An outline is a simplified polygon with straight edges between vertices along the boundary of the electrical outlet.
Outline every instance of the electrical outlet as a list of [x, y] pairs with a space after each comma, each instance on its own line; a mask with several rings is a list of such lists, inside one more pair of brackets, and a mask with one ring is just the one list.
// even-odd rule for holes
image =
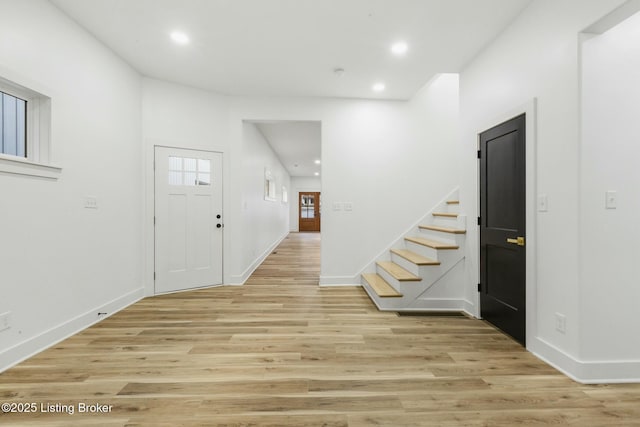
[[556, 330], [561, 333], [564, 334], [566, 333], [566, 316], [562, 314], [558, 313], [555, 313], [555, 318]]
[[11, 326], [11, 312], [5, 312], [7, 313], [0, 314], [0, 331], [2, 331], [10, 328]]

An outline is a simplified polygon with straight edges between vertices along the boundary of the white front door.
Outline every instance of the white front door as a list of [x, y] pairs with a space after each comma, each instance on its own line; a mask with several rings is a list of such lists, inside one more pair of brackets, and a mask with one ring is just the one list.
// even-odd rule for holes
[[222, 201], [222, 153], [217, 153], [155, 146], [155, 294], [220, 284], [222, 283], [222, 238], [223, 234]]

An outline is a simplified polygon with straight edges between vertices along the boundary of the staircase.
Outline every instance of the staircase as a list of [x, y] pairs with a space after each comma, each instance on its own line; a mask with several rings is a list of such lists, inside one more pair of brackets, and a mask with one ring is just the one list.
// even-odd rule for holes
[[363, 270], [361, 283], [372, 300], [381, 311], [465, 311], [469, 304], [464, 297], [464, 246], [466, 229], [466, 216], [459, 214], [458, 190], [455, 190], [392, 245], [382, 255]]

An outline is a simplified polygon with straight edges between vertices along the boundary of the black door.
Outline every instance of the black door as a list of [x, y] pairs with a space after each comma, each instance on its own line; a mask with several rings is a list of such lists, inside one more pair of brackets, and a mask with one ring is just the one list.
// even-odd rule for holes
[[525, 253], [525, 115], [521, 115], [484, 132], [480, 136], [480, 276], [481, 316], [525, 346], [525, 296], [526, 292]]

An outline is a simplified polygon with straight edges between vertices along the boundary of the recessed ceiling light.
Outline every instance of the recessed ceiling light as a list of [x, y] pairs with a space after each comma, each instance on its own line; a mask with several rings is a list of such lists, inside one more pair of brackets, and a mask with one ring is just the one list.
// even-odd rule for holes
[[318, 165], [322, 162], [319, 160], [315, 160], [314, 163]]
[[383, 83], [377, 83], [373, 85], [372, 89], [377, 92], [381, 92], [385, 90], [385, 84]]
[[314, 174], [315, 176], [319, 176], [321, 174], [319, 172], [315, 172]]
[[398, 56], [404, 55], [408, 50], [408, 46], [407, 43], [403, 42], [398, 42], [394, 44], [393, 44], [391, 48], [392, 53]]
[[171, 39], [177, 44], [184, 45], [189, 44], [190, 40], [189, 36], [183, 32], [179, 31], [173, 31], [170, 35]]

